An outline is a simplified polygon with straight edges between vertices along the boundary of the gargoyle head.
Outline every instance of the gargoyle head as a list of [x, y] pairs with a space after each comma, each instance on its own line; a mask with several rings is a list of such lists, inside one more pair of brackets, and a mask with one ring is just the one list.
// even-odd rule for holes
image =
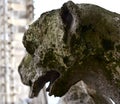
[[[21, 76], [23, 83], [31, 87], [31, 93], [30, 97], [37, 96], [40, 90], [42, 89], [46, 82], [51, 82], [47, 89], [50, 95], [54, 94], [56, 96], [61, 96], [65, 94], [72, 85], [81, 80], [85, 81], [85, 83], [90, 81], [92, 85], [96, 84], [91, 82], [99, 76], [102, 79], [105, 75], [105, 80], [109, 79], [109, 81], [113, 80], [113, 73], [117, 75], [116, 81], [119, 79], [118, 71], [111, 70], [114, 66], [114, 69], [119, 68], [120, 62], [120, 53], [119, 55], [120, 49], [120, 36], [117, 28], [116, 30], [117, 23], [114, 17], [119, 15], [115, 14], [97, 6], [89, 4], [85, 4], [77, 5], [70, 1], [63, 5], [61, 9], [55, 10], [42, 14], [40, 18], [38, 18], [35, 22], [30, 25], [28, 30], [25, 33], [23, 39], [23, 43], [28, 53], [25, 57], [21, 63], [19, 67], [19, 72]], [[108, 21], [110, 20], [113, 22]], [[108, 19], [109, 16], [109, 20]]]
[[[47, 89], [47, 91], [50, 91], [53, 83], [58, 77], [62, 75], [63, 72], [67, 71], [68, 67], [72, 66], [73, 63], [74, 65], [74, 58], [71, 54], [70, 52], [69, 45], [67, 45], [71, 39], [69, 40], [67, 35], [70, 30], [74, 35], [76, 28], [75, 30], [77, 23], [78, 25], [77, 17], [78, 19], [77, 14], [75, 18], [74, 16], [77, 11], [75, 10], [79, 8], [73, 3], [71, 2], [64, 4], [62, 8], [57, 10], [52, 10], [54, 11], [47, 12], [41, 15], [41, 17], [37, 19], [34, 23], [30, 25], [28, 30], [25, 33], [23, 39], [23, 43], [28, 53], [24, 58], [19, 66], [19, 72], [23, 83], [30, 86], [34, 94], [32, 92], [31, 97], [37, 96], [39, 92], [43, 87], [46, 82], [50, 81], [50, 85]], [[72, 9], [71, 6], [76, 7]]]

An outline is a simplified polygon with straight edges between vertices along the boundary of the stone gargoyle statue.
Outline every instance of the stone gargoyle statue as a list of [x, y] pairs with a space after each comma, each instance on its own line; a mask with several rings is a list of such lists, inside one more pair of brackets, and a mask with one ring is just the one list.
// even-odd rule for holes
[[[22, 80], [23, 84], [30, 86], [30, 98], [37, 96], [39, 92], [47, 82], [50, 82], [49, 86], [45, 89], [49, 92], [49, 95], [59, 96], [63, 96], [70, 88], [73, 85], [80, 81], [84, 81], [89, 88], [93, 89], [95, 93], [91, 93], [90, 96], [94, 99], [95, 94], [102, 96], [106, 96], [112, 99], [116, 104], [120, 104], [120, 15], [116, 13], [107, 10], [95, 5], [89, 4], [75, 4], [71, 1], [66, 2], [60, 9], [54, 10], [44, 13], [33, 23], [29, 26], [28, 30], [24, 33], [23, 42], [24, 46], [28, 52], [24, 58], [19, 66], [18, 70]], [[100, 103], [95, 103], [98, 104]]]

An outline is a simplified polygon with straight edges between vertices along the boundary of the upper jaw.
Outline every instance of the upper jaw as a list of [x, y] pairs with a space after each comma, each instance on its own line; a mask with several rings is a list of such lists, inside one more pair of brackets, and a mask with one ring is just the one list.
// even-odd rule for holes
[[[46, 90], [47, 92], [48, 90], [49, 94], [55, 81], [59, 78], [60, 74], [60, 72], [59, 72], [54, 69], [50, 69], [48, 70], [50, 71], [46, 71], [49, 69], [42, 68], [44, 67], [38, 66], [36, 65], [35, 62], [34, 58], [29, 54], [26, 54], [18, 68], [18, 71], [20, 75], [21, 79], [23, 83], [24, 84], [28, 86], [30, 86], [30, 90], [29, 95], [30, 98], [37, 97], [40, 91], [44, 86], [47, 82], [50, 82], [48, 88], [47, 86]], [[57, 67], [56, 69], [58, 69]]]

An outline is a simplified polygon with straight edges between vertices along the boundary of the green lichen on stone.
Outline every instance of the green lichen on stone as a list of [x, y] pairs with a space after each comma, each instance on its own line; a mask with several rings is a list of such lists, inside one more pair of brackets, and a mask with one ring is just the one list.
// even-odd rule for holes
[[[81, 80], [83, 80], [85, 83], [94, 88], [102, 95], [106, 95], [114, 99], [118, 103], [120, 97], [119, 93], [120, 89], [120, 15], [116, 13], [111, 12], [100, 7], [90, 4], [75, 4], [70, 1], [65, 3], [61, 9], [55, 10], [42, 14], [40, 18], [37, 19], [34, 23], [30, 25], [28, 30], [25, 33], [23, 39], [23, 43], [26, 49], [30, 56], [24, 59], [21, 64], [22, 68], [20, 68], [20, 72], [23, 76], [24, 82], [28, 84], [29, 80], [36, 80], [36, 78], [41, 77], [50, 71], [54, 70], [60, 73], [60, 78], [55, 81], [50, 89], [50, 94], [54, 94], [56, 96], [61, 96], [65, 94], [71, 86]], [[62, 87], [63, 85], [64, 83], [64, 87]]]
[[22, 62], [23, 62], [25, 67], [28, 68], [29, 68], [29, 65], [32, 59], [32, 56], [29, 54], [27, 54], [24, 58]]
[[33, 63], [32, 62], [33, 60], [31, 55], [30, 54], [26, 54], [19, 66], [19, 69], [18, 70], [21, 77], [23, 83], [27, 85], [29, 85], [29, 81], [31, 81], [35, 78], [36, 74], [37, 74]]

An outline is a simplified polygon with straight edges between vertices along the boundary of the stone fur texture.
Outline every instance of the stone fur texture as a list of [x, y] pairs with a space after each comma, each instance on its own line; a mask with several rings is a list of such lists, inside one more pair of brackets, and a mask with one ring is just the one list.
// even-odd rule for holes
[[79, 81], [82, 80], [90, 87], [98, 93], [103, 96], [104, 95], [109, 97], [114, 100], [116, 104], [119, 104], [120, 98], [120, 15], [116, 13], [106, 10], [98, 6], [90, 4], [75, 4], [70, 0], [59, 9], [44, 13], [44, 14], [28, 27], [30, 28], [25, 32], [23, 39], [23, 43], [28, 53], [22, 61], [19, 67], [19, 72], [23, 83], [31, 87], [31, 93], [30, 97], [37, 96], [40, 90], [49, 80], [50, 84], [47, 89], [50, 95], [63, 96], [69, 89], [73, 85]]

